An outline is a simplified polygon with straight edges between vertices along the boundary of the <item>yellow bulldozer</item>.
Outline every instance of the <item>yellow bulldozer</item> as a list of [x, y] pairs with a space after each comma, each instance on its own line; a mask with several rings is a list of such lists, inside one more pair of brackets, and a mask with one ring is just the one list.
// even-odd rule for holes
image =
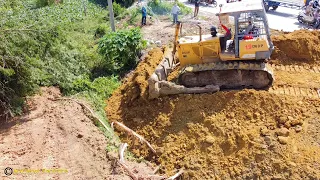
[[[240, 1], [242, 2], [229, 3], [224, 5], [220, 5], [220, 11], [217, 15], [220, 20], [220, 24], [226, 31], [225, 35], [218, 33], [215, 27], [212, 27], [210, 34], [203, 35], [201, 26], [197, 25], [199, 28], [199, 35], [179, 37], [183, 23], [178, 22], [176, 26], [174, 44], [172, 54], [168, 54], [156, 69], [149, 79], [149, 96], [151, 99], [164, 95], [186, 93], [202, 93], [215, 92], [221, 89], [240, 89], [244, 88], [267, 89], [272, 85], [274, 79], [272, 71], [267, 62], [274, 48], [271, 39], [265, 10], [263, 5], [263, 1]], [[180, 66], [181, 71], [177, 82], [171, 82], [167, 81], [168, 75], [178, 66]], [[234, 31], [225, 26], [231, 18], [234, 20]]]

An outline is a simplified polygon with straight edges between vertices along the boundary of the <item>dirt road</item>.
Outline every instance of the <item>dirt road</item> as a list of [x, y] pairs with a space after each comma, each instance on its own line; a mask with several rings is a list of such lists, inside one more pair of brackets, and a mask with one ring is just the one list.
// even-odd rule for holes
[[[304, 25], [299, 23], [297, 19], [298, 14], [301, 10], [299, 8], [295, 7], [292, 8], [288, 7], [281, 6], [276, 10], [271, 10], [267, 12], [267, 16], [269, 25], [269, 27], [273, 29], [286, 31], [288, 32], [292, 32], [292, 31], [301, 29], [306, 27]], [[214, 14], [219, 12], [219, 7], [212, 7], [211, 5], [207, 6], [203, 4], [201, 4], [200, 8], [200, 12], [205, 12], [209, 13]], [[180, 0], [180, 2], [182, 2], [187, 6], [191, 8], [194, 8], [194, 4], [190, 4], [187, 0]], [[226, 0], [217, 0], [218, 5], [219, 4], [226, 4]], [[250, 0], [242, 0], [245, 1], [252, 1]]]
[[[41, 95], [37, 95], [29, 99], [30, 113], [22, 117], [18, 117], [7, 123], [1, 124], [0, 129], [0, 179], [131, 179], [125, 174], [123, 170], [113, 167], [114, 163], [107, 153], [106, 148], [108, 143], [104, 135], [87, 116], [80, 105], [74, 102], [66, 101], [54, 101], [52, 100], [61, 96], [58, 88], [42, 88]], [[134, 163], [129, 166], [132, 167], [136, 166], [146, 172], [150, 172], [145, 165]], [[15, 170], [11, 176], [6, 176], [3, 171], [7, 166]]]

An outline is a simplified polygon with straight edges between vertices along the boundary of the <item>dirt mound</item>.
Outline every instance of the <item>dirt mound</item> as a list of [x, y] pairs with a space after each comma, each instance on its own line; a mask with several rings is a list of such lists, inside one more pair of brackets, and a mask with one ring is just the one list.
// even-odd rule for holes
[[[122, 107], [112, 104], [107, 110], [110, 119], [119, 121], [123, 120], [125, 124], [144, 136], [153, 144], [158, 147], [159, 155], [159, 161], [163, 166], [168, 174], [173, 174], [175, 169], [184, 168], [188, 171], [184, 174], [184, 178], [211, 179], [215, 177], [228, 178], [242, 177], [247, 178], [254, 178], [259, 176], [288, 178], [292, 175], [298, 179], [309, 175], [313, 178], [320, 178], [319, 163], [320, 157], [316, 152], [320, 150], [318, 138], [308, 136], [319, 136], [319, 131], [315, 130], [311, 135], [305, 132], [314, 127], [308, 126], [308, 121], [314, 121], [319, 127], [320, 123], [319, 114], [314, 106], [319, 106], [320, 101], [305, 101], [284, 97], [273, 96], [265, 92], [259, 92], [251, 90], [242, 91], [220, 92], [215, 94], [187, 95], [171, 96], [148, 102], [137, 100], [129, 107]], [[141, 156], [148, 156], [148, 148], [137, 147], [132, 151]], [[136, 142], [128, 142], [131, 144]]]
[[276, 46], [275, 50], [270, 58], [277, 60], [276, 62], [284, 64], [300, 64], [304, 63], [311, 64], [315, 64], [320, 65], [320, 45], [319, 47], [320, 41], [320, 31], [298, 30], [300, 31], [295, 31], [291, 33], [284, 34], [275, 36], [272, 36], [272, 43]]
[[[115, 179], [132, 179], [123, 173], [126, 172], [118, 166], [113, 167], [114, 163], [112, 161], [114, 156], [107, 155], [106, 147], [108, 142], [103, 133], [94, 124], [91, 119], [87, 117], [80, 105], [72, 101], [53, 101], [61, 96], [59, 89], [55, 88], [42, 88], [41, 94], [28, 99], [30, 113], [24, 116], [16, 118], [0, 125], [0, 166], [1, 172], [0, 179], [7, 179], [3, 171], [7, 167], [11, 167], [19, 173], [14, 173], [8, 178], [17, 179]], [[130, 168], [135, 168], [140, 174], [152, 172], [152, 169], [142, 164], [126, 162]], [[47, 171], [51, 170], [51, 173], [40, 172], [41, 169]], [[34, 173], [27, 173], [27, 170], [33, 170]], [[60, 170], [60, 173], [54, 173], [55, 170]], [[20, 174], [17, 170], [22, 170]]]
[[148, 53], [139, 64], [136, 69], [129, 77], [124, 80], [123, 84], [119, 89], [119, 91], [115, 92], [114, 97], [125, 97], [121, 99], [121, 103], [125, 104], [129, 104], [138, 98], [143, 98], [141, 99], [147, 100], [148, 98], [148, 83], [147, 81], [156, 68], [163, 58], [163, 56], [164, 52], [168, 50], [167, 48], [157, 48], [150, 50]]
[[113, 95], [108, 101], [106, 112], [111, 121], [120, 121], [142, 135], [156, 147], [159, 153], [157, 158], [152, 157], [148, 148], [135, 141], [123, 137], [124, 141], [128, 142], [136, 155], [152, 158], [155, 162], [163, 165], [162, 171], [170, 175], [175, 173], [176, 169], [185, 168], [183, 179], [212, 179], [216, 178], [229, 179], [233, 178], [252, 179], [263, 177], [267, 179], [275, 178], [280, 179], [297, 179], [304, 178], [315, 179], [320, 178], [320, 157], [318, 153], [320, 149], [319, 133], [320, 119], [320, 101], [303, 98], [271, 94], [265, 91], [259, 91], [251, 90], [220, 92], [214, 94], [188, 95], [177, 95], [164, 97], [150, 101], [146, 99], [147, 86], [146, 81], [152, 70], [161, 59], [162, 50], [153, 50], [148, 58], [140, 64], [134, 73]]

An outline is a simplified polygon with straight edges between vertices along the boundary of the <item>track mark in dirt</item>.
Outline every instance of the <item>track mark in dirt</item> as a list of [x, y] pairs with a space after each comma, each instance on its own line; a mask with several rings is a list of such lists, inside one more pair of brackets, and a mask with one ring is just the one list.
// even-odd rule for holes
[[302, 97], [316, 98], [316, 99], [320, 98], [320, 88], [306, 88], [300, 87], [284, 86], [280, 87], [274, 86], [268, 90], [268, 92], [276, 94], [280, 94], [293, 96]]
[[278, 65], [272, 64], [271, 66], [273, 70], [280, 71], [298, 72], [305, 72], [316, 73], [320, 73], [320, 67], [318, 66], [313, 66], [313, 67], [305, 65], [306, 66], [296, 65]]

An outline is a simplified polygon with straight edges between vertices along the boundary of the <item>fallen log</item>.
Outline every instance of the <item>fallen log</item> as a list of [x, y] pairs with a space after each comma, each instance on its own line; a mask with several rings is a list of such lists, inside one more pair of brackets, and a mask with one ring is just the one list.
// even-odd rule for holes
[[117, 124], [119, 126], [123, 129], [130, 134], [131, 134], [138, 138], [140, 142], [143, 142], [147, 144], [147, 145], [151, 150], [154, 154], [156, 154], [156, 150], [151, 146], [151, 144], [140, 135], [135, 132], [123, 124], [119, 122], [116, 121], [111, 123], [111, 127], [113, 127], [113, 124]]
[[173, 180], [180, 176], [184, 171], [183, 169], [180, 169], [179, 172], [172, 176], [167, 179], [168, 180]]

